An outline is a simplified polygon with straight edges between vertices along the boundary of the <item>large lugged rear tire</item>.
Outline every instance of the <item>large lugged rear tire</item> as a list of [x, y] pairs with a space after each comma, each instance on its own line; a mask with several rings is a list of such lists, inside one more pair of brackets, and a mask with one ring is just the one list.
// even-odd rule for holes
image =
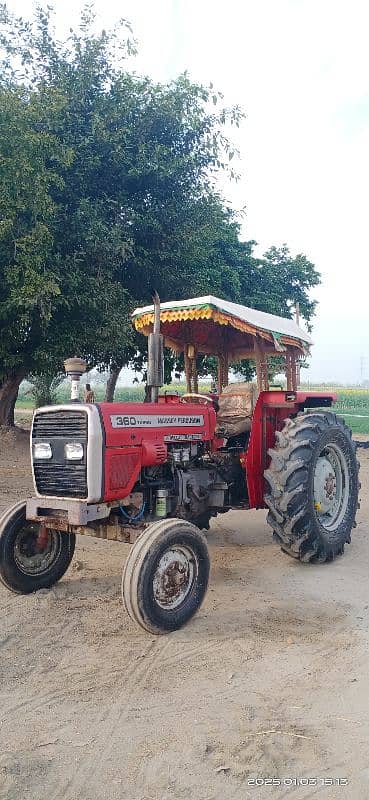
[[303, 562], [317, 561], [322, 562], [331, 560], [336, 556], [343, 553], [345, 543], [350, 543], [352, 528], [356, 527], [355, 517], [358, 504], [358, 494], [360, 486], [358, 478], [359, 463], [356, 458], [356, 447], [352, 440], [351, 430], [331, 411], [298, 414], [296, 418], [286, 420], [283, 430], [276, 433], [277, 443], [274, 449], [269, 450], [270, 465], [264, 474], [270, 490], [264, 499], [269, 508], [268, 521], [283, 550]]
[[0, 580], [7, 588], [16, 593], [27, 594], [43, 588], [49, 588], [57, 582], [64, 574], [68, 568], [73, 557], [75, 546], [75, 535], [63, 533], [56, 530], [41, 530], [39, 524], [26, 521], [26, 504], [22, 501], [6, 511], [0, 520]]

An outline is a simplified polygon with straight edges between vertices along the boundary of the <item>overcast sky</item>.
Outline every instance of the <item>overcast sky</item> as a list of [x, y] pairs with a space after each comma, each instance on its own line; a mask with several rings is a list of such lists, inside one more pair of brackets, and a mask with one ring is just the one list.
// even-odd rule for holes
[[[369, 378], [369, 282], [367, 241], [369, 178], [369, 49], [368, 45], [369, 3], [365, 0], [203, 0], [96, 0], [96, 8], [105, 27], [122, 15], [131, 21], [140, 49], [132, 67], [165, 82], [187, 69], [192, 79], [212, 83], [224, 93], [227, 104], [240, 103], [247, 115], [237, 142], [242, 157], [238, 167], [242, 180], [236, 185], [222, 185], [222, 191], [236, 208], [248, 208], [243, 230], [245, 238], [255, 238], [263, 249], [286, 242], [294, 252], [304, 252], [322, 273], [323, 285], [315, 294], [319, 304], [313, 332], [314, 345], [309, 371], [302, 374], [312, 380], [359, 382], [363, 357], [363, 378]], [[82, 4], [79, 0], [54, 0], [60, 30], [73, 23]], [[8, 6], [28, 17], [33, 6], [29, 0], [9, 0]]]

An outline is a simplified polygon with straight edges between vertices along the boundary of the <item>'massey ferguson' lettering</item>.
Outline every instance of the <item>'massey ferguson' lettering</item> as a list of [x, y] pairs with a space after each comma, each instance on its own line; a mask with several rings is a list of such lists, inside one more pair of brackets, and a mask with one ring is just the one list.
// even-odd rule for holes
[[195, 426], [203, 424], [203, 417], [195, 416], [190, 417], [186, 416], [186, 417], [180, 416], [182, 417], [165, 416], [167, 417], [158, 417], [158, 426], [177, 425], [185, 425], [190, 426], [195, 425]]
[[200, 427], [204, 425], [204, 415], [198, 415], [193, 416], [185, 415], [151, 415], [147, 414], [127, 415], [112, 414], [110, 417], [111, 424], [113, 428], [144, 428], [151, 427], [155, 428], [168, 427]]

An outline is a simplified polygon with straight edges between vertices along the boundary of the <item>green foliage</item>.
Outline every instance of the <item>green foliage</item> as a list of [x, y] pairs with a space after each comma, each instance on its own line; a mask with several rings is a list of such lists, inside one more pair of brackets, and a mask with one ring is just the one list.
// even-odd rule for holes
[[28, 389], [26, 396], [29, 396], [33, 399], [35, 407], [45, 406], [53, 404], [58, 401], [58, 389], [60, 385], [65, 379], [65, 374], [61, 373], [55, 375], [53, 371], [47, 370], [36, 375], [29, 376], [29, 380], [32, 386]]
[[[63, 382], [63, 375], [60, 382], [52, 386], [51, 399], [47, 400], [47, 385], [45, 391], [36, 396], [30, 387], [23, 389], [22, 386], [18, 396], [17, 409], [28, 408], [34, 408], [44, 404], [55, 403], [67, 403], [70, 399], [70, 385], [68, 381]], [[118, 386], [115, 393], [115, 400], [119, 402], [143, 402], [145, 395], [145, 388], [142, 382], [131, 386]], [[187, 391], [185, 382], [182, 381], [163, 385], [160, 393], [169, 392], [177, 392], [180, 396]], [[90, 380], [95, 396], [96, 402], [103, 402], [105, 394], [105, 386], [104, 382], [98, 382], [95, 378]], [[199, 391], [203, 393], [209, 392], [211, 388], [210, 383], [206, 382], [200, 382], [199, 387]], [[81, 397], [83, 389], [81, 386]]]
[[255, 270], [252, 276], [250, 298], [252, 307], [285, 317], [291, 317], [297, 303], [299, 303], [301, 316], [309, 323], [314, 315], [317, 303], [309, 297], [309, 289], [320, 284], [320, 276], [313, 263], [308, 260], [305, 255], [299, 254], [293, 257], [285, 243], [281, 248], [271, 247], [255, 265]]
[[[8, 339], [0, 358], [0, 376], [19, 365], [27, 371], [44, 368], [50, 361], [58, 366], [65, 355], [76, 351], [93, 363], [124, 364], [137, 346], [129, 320], [129, 311], [139, 302], [147, 302], [154, 282], [164, 299], [188, 288], [193, 292], [203, 291], [216, 271], [206, 256], [219, 221], [226, 214], [213, 186], [217, 171], [230, 168], [230, 145], [219, 129], [226, 123], [238, 125], [242, 115], [238, 108], [224, 109], [215, 91], [191, 83], [185, 74], [166, 86], [124, 72], [124, 57], [134, 51], [129, 25], [123, 19], [112, 32], [94, 33], [95, 19], [92, 9], [86, 6], [78, 28], [62, 43], [54, 35], [51, 9], [37, 8], [32, 23], [13, 17], [4, 4], [0, 8], [2, 27], [0, 42], [2, 53], [0, 152], [3, 184], [0, 270], [3, 283], [0, 311], [0, 332], [9, 329], [10, 319], [17, 320], [15, 341]], [[220, 102], [219, 111], [208, 112], [211, 94]]]
[[41, 331], [46, 327], [51, 316], [53, 305], [60, 292], [56, 275], [49, 261], [52, 244], [52, 237], [49, 225], [55, 208], [50, 189], [57, 182], [56, 165], [64, 161], [67, 153], [53, 136], [35, 129], [34, 122], [42, 112], [40, 99], [35, 97], [31, 105], [23, 92], [0, 87], [0, 180], [1, 184], [0, 201], [0, 333], [0, 377], [9, 370], [25, 365], [31, 366], [33, 349], [36, 345]]
[[[309, 321], [315, 309], [307, 291], [320, 280], [313, 266], [303, 255], [292, 258], [287, 248], [273, 249], [260, 260], [253, 256], [253, 242], [240, 242], [240, 222], [216, 190], [216, 178], [221, 171], [235, 178], [235, 150], [223, 132], [225, 125], [238, 126], [244, 116], [238, 107], [225, 109], [222, 96], [213, 89], [192, 83], [186, 74], [164, 86], [126, 71], [124, 59], [136, 49], [129, 24], [124, 19], [111, 31], [95, 32], [96, 22], [93, 10], [86, 5], [78, 26], [63, 43], [55, 37], [52, 9], [37, 7], [32, 23], [13, 16], [3, 3], [0, 7], [0, 181], [0, 407], [2, 383], [8, 376], [59, 370], [63, 359], [72, 353], [84, 356], [90, 365], [119, 367], [133, 361], [145, 369], [146, 342], [133, 332], [129, 315], [134, 306], [149, 302], [151, 287], [155, 287], [163, 300], [212, 293], [250, 306], [288, 315], [294, 302], [299, 300], [302, 315]], [[167, 379], [177, 362], [168, 354], [166, 369]], [[214, 363], [203, 358], [199, 371], [213, 370]], [[241, 368], [250, 373], [250, 364]]]

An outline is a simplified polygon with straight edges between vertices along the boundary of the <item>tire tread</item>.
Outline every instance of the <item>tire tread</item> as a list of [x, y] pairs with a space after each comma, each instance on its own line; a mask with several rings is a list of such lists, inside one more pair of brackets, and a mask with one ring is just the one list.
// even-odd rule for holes
[[[332, 411], [300, 413], [294, 418], [287, 418], [282, 431], [276, 433], [276, 445], [269, 449], [270, 463], [264, 474], [269, 490], [265, 497], [265, 502], [269, 510], [267, 521], [272, 528], [274, 536], [280, 543], [282, 550], [302, 562], [319, 561], [328, 561], [343, 552], [344, 544], [351, 541], [351, 528], [346, 534], [344, 543], [338, 537], [336, 542], [327, 544], [317, 532], [312, 522], [307, 500], [308, 492], [309, 464], [312, 458], [320, 436], [331, 428], [338, 428], [345, 436], [355, 458], [355, 448], [351, 431], [342, 419]], [[352, 528], [357, 523], [353, 519]], [[358, 505], [357, 498], [355, 509]]]

